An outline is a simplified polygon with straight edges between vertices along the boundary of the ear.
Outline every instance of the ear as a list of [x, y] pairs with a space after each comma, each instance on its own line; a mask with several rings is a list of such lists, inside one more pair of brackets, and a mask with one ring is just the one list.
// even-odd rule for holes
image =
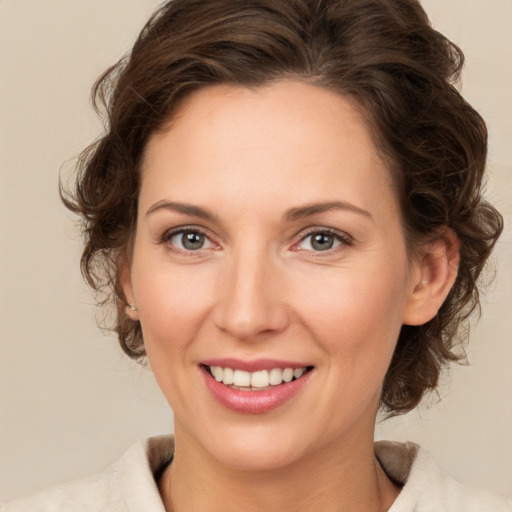
[[421, 247], [412, 268], [411, 275], [411, 288], [404, 312], [403, 323], [407, 325], [422, 325], [435, 317], [451, 289], [457, 277], [459, 261], [460, 242], [456, 234], [452, 230], [448, 229], [433, 241], [428, 243]]
[[125, 308], [125, 313], [131, 320], [135, 322], [139, 321], [139, 315], [133, 292], [131, 277], [130, 265], [125, 258], [118, 258], [118, 281], [123, 292], [124, 298], [126, 303]]

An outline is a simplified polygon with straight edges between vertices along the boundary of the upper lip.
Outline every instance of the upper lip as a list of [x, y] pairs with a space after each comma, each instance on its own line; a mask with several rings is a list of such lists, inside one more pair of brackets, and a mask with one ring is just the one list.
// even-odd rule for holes
[[232, 358], [214, 358], [201, 361], [201, 365], [212, 366], [242, 370], [250, 372], [253, 372], [261, 370], [270, 370], [274, 368], [282, 368], [280, 369], [290, 368], [294, 369], [301, 368], [305, 368], [312, 365], [294, 361], [289, 361], [274, 359], [266, 359], [244, 360]]

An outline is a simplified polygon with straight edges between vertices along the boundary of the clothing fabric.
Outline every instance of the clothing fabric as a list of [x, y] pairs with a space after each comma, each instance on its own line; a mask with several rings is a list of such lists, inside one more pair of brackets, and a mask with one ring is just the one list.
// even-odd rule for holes
[[[118, 461], [96, 476], [70, 482], [36, 494], [31, 497], [15, 500], [0, 507], [0, 512], [165, 512], [158, 490], [156, 480], [173, 458], [174, 444], [173, 436], [158, 436], [139, 442], [126, 452]], [[497, 495], [465, 486], [443, 472], [437, 467], [429, 453], [415, 444], [380, 441], [374, 444], [376, 456], [390, 478], [404, 487], [389, 512], [512, 512], [512, 501]]]

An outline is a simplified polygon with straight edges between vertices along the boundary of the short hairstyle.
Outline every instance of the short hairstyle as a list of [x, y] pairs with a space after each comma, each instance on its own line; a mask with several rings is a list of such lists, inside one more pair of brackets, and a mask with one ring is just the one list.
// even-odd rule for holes
[[436, 389], [441, 369], [462, 356], [454, 349], [466, 331], [467, 318], [479, 304], [478, 278], [502, 228], [502, 218], [496, 210], [481, 198], [487, 147], [487, 131], [482, 117], [464, 100], [456, 88], [464, 58], [461, 50], [433, 28], [417, 0], [172, 0], [163, 4], [147, 22], [129, 54], [101, 75], [91, 92], [95, 108], [106, 117], [106, 133], [82, 153], [77, 162], [76, 180], [70, 190], [60, 189], [65, 205], [81, 217], [84, 240], [81, 268], [88, 283], [99, 294], [98, 301], [113, 304], [117, 315], [113, 327], [125, 352], [134, 359], [144, 359], [145, 352], [140, 323], [129, 320], [118, 274], [119, 261], [129, 259], [137, 215], [141, 163], [148, 138], [168, 122], [186, 97], [196, 90], [221, 83], [253, 88], [289, 77], [323, 87], [355, 100], [372, 131], [374, 142], [392, 174], [400, 202], [405, 236], [410, 250], [427, 237], [439, 236], [447, 227], [455, 232], [460, 242], [460, 265], [455, 283], [437, 315], [423, 326], [403, 326], [382, 390], [381, 408], [391, 415], [407, 412], [417, 405], [426, 391]]

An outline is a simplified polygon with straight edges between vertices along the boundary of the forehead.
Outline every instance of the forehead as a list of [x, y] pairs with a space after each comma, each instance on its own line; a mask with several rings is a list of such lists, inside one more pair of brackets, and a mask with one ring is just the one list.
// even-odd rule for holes
[[161, 138], [169, 135], [178, 128], [179, 134], [187, 138], [190, 142], [215, 125], [215, 129], [224, 128], [224, 133], [228, 134], [229, 128], [238, 139], [246, 135], [252, 140], [256, 141], [260, 135], [268, 134], [274, 131], [280, 138], [288, 136], [296, 138], [315, 136], [315, 140], [328, 135], [333, 129], [359, 141], [364, 142], [375, 158], [379, 158], [368, 124], [362, 114], [363, 109], [356, 99], [348, 95], [343, 95], [319, 86], [290, 79], [273, 82], [253, 88], [224, 84], [202, 88], [186, 97], [170, 120], [156, 133], [150, 139], [148, 145]]
[[352, 199], [366, 202], [378, 199], [382, 190], [391, 188], [391, 176], [377, 151], [366, 122], [352, 99], [314, 85], [290, 80], [252, 89], [225, 85], [202, 89], [189, 97], [165, 129], [153, 135], [149, 140], [144, 158], [141, 203], [164, 199], [166, 185], [177, 194], [194, 194], [194, 199], [204, 201], [215, 191], [224, 198], [252, 190], [252, 196], [265, 194], [259, 198], [262, 202], [271, 197], [301, 201], [301, 196], [308, 195], [311, 200], [345, 199], [338, 195], [352, 194]]

